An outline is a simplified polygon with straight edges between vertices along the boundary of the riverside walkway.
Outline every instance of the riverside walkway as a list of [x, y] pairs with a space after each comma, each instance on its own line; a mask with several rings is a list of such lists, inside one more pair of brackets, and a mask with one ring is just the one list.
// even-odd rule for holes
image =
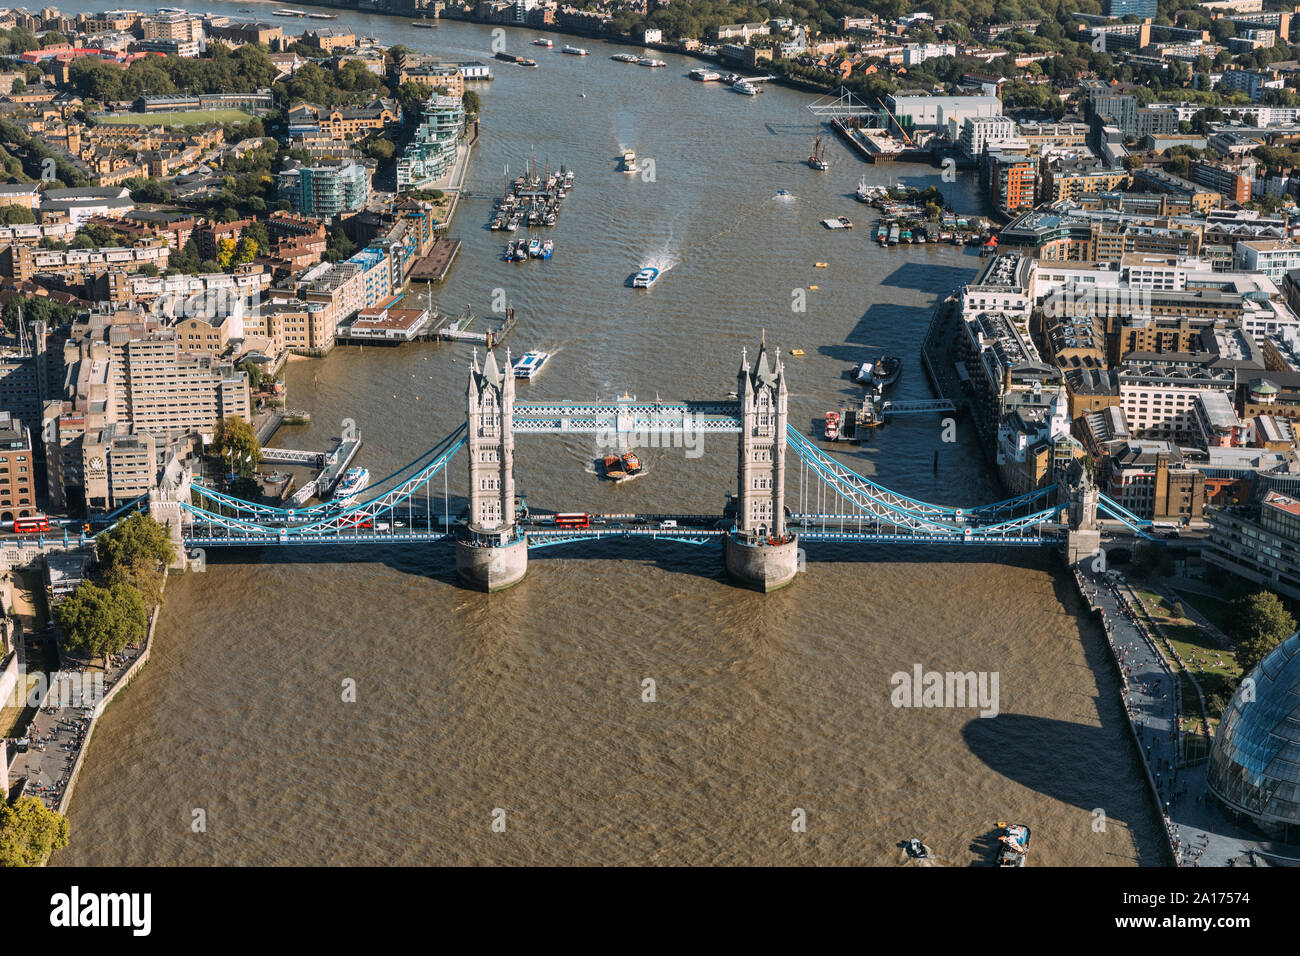
[[1158, 805], [1173, 860], [1178, 866], [1205, 867], [1264, 865], [1294, 863], [1268, 841], [1225, 817], [1206, 788], [1206, 761], [1190, 767], [1183, 766], [1178, 750], [1178, 729], [1182, 703], [1178, 676], [1171, 668], [1154, 635], [1141, 620], [1140, 603], [1127, 585], [1112, 575], [1086, 570], [1086, 561], [1073, 569], [1081, 594], [1101, 620], [1121, 676], [1123, 701], [1148, 779], [1148, 788]]

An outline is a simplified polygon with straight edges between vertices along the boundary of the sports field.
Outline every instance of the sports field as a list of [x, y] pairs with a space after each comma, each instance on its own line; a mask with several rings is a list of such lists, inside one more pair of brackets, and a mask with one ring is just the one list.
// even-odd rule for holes
[[219, 109], [217, 110], [173, 111], [147, 113], [126, 113], [96, 114], [94, 118], [98, 123], [118, 125], [131, 124], [174, 126], [204, 125], [248, 122], [256, 117], [240, 109]]

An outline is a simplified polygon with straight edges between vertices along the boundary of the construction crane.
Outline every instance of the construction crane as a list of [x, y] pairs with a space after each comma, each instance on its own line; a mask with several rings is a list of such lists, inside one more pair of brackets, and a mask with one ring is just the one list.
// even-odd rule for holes
[[888, 108], [880, 98], [877, 98], [877, 102], [898, 128], [902, 134], [907, 145], [916, 148], [917, 144], [911, 137], [898, 119]]

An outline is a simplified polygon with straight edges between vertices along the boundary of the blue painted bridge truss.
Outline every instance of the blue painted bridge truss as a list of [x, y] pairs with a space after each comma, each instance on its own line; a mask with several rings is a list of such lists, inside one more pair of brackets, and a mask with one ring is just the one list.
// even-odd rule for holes
[[[787, 523], [804, 541], [906, 544], [1037, 546], [1058, 542], [1064, 526], [1056, 485], [990, 504], [962, 507], [935, 504], [899, 494], [851, 470], [791, 427], [787, 432], [788, 462], [801, 467], [797, 492], [787, 476]], [[419, 458], [375, 483], [351, 499], [298, 508], [284, 508], [247, 502], [195, 480], [190, 500], [180, 502], [185, 521], [184, 540], [187, 548], [311, 545], [318, 546], [420, 544], [451, 538], [461, 526], [459, 508], [453, 510], [447, 465], [467, 442], [467, 427], [462, 425]], [[592, 515], [588, 527], [558, 527], [552, 515], [524, 516], [520, 528], [533, 549], [613, 538], [669, 540], [693, 545], [718, 545], [733, 532], [732, 520], [720, 515]], [[577, 417], [548, 411], [537, 415], [537, 431], [575, 429]], [[720, 430], [729, 426], [729, 409], [718, 405], [688, 411], [713, 416]], [[678, 417], [687, 409], [652, 409], [651, 414]], [[1120, 520], [1140, 521], [1127, 512]]]

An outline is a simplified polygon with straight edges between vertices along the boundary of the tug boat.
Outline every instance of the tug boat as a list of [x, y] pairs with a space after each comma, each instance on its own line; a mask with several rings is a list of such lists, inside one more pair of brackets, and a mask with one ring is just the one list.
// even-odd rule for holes
[[642, 464], [638, 456], [631, 452], [623, 454], [621, 459], [624, 469], [629, 476], [637, 475], [642, 469]]
[[825, 416], [824, 434], [827, 441], [835, 441], [839, 439], [840, 435], [840, 414], [836, 411], [828, 411]]
[[1030, 844], [1031, 830], [1027, 825], [1017, 824], [1010, 824], [1000, 821], [997, 825], [1005, 831], [999, 836], [1000, 846], [998, 850], [997, 863], [998, 867], [1024, 867]]

